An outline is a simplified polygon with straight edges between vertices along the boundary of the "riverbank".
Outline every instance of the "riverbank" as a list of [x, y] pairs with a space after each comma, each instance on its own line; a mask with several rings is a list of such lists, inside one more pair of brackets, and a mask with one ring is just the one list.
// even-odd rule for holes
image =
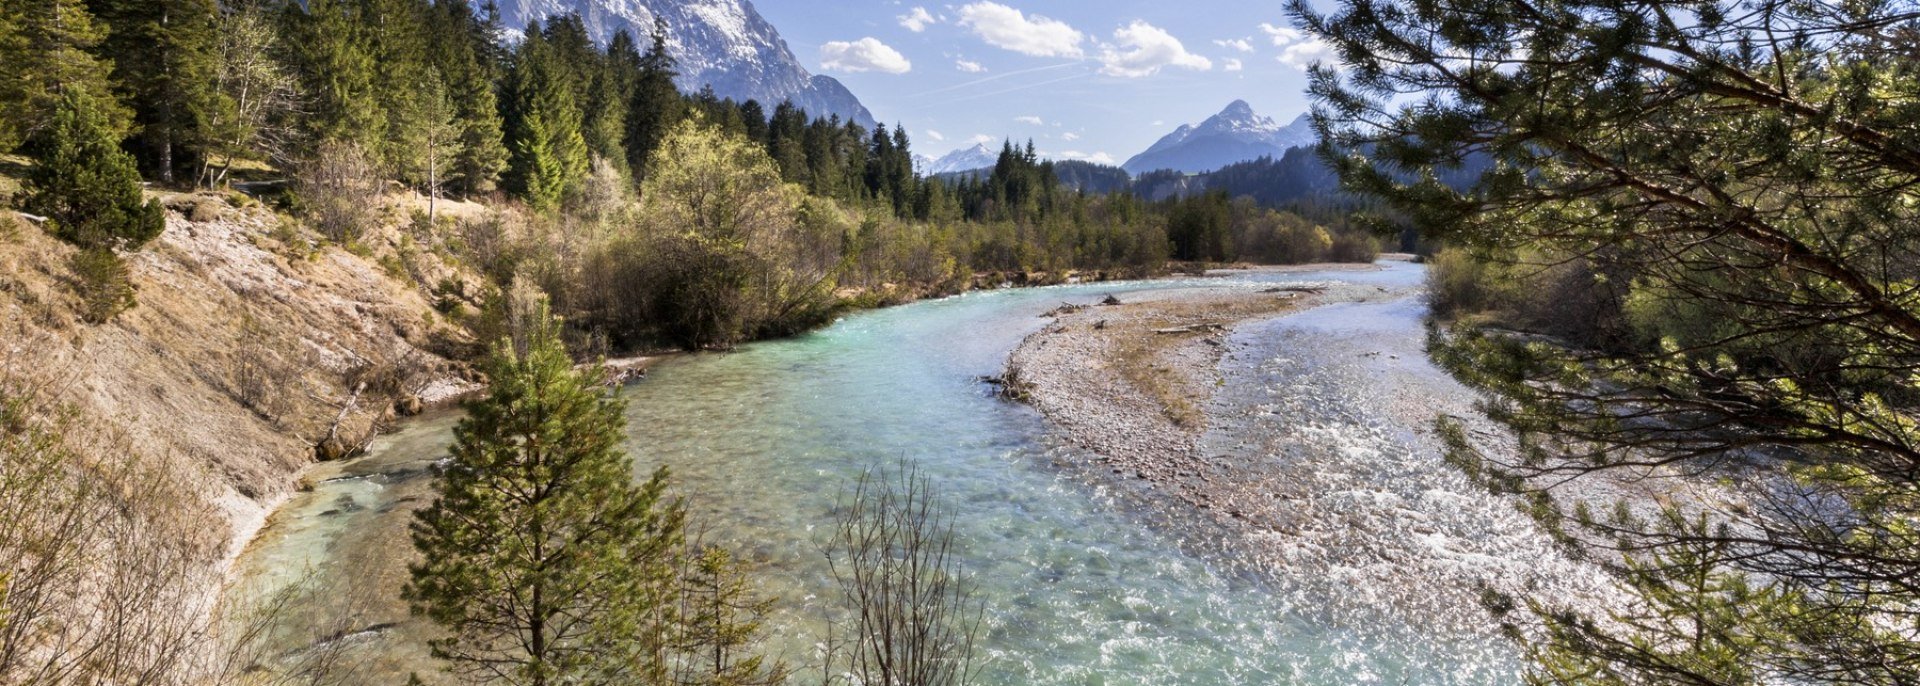
[[[1313, 622], [1386, 644], [1415, 640], [1447, 645], [1495, 664], [1500, 622], [1479, 601], [1485, 591], [1585, 608], [1610, 606], [1612, 587], [1599, 568], [1568, 558], [1510, 498], [1490, 494], [1448, 463], [1432, 422], [1442, 415], [1458, 420], [1475, 447], [1504, 454], [1513, 449], [1510, 437], [1476, 410], [1478, 397], [1425, 358], [1420, 272], [1390, 264], [1379, 275], [1247, 274], [1216, 287], [1143, 295], [1129, 304], [1056, 313], [1056, 321], [1023, 341], [1009, 358], [1008, 371], [1063, 445], [1049, 457], [1057, 467], [1123, 499], [1190, 551], [1284, 599]], [[1201, 408], [1196, 417], [1183, 420], [1179, 402]]]
[[[1028, 337], [1010, 354], [1005, 377], [1010, 393], [1036, 407], [1069, 443], [1086, 451], [1097, 469], [1123, 481], [1142, 481], [1157, 487], [1182, 506], [1232, 517], [1242, 516], [1229, 489], [1231, 477], [1200, 452], [1199, 443], [1211, 423], [1206, 407], [1225, 382], [1218, 369], [1233, 331], [1243, 325], [1333, 303], [1378, 301], [1409, 296], [1408, 289], [1328, 281], [1268, 285], [1246, 282], [1225, 286], [1144, 292], [1085, 308], [1064, 307], [1049, 314], [1056, 321]], [[1267, 274], [1378, 270], [1376, 266], [1344, 264], [1249, 268], [1214, 273]]]

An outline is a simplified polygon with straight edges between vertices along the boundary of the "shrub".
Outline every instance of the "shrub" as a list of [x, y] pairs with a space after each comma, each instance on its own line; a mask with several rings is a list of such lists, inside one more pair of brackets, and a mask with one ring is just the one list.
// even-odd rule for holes
[[312, 226], [328, 239], [341, 244], [350, 243], [360, 238], [366, 227], [376, 223], [381, 184], [372, 162], [364, 150], [353, 144], [330, 142], [321, 145], [314, 155], [300, 164], [295, 180], [299, 208]]
[[86, 248], [135, 248], [158, 236], [165, 228], [165, 211], [160, 202], [143, 200], [142, 183], [133, 158], [120, 148], [118, 137], [101, 107], [84, 89], [67, 89], [56, 108], [51, 125], [27, 146], [36, 163], [26, 174], [23, 210], [48, 217], [48, 228], [54, 236]]
[[95, 324], [105, 323], [135, 304], [134, 288], [124, 261], [111, 250], [104, 248], [88, 248], [75, 253], [71, 259], [71, 267], [76, 279], [76, 292], [81, 301], [81, 315], [84, 321]]

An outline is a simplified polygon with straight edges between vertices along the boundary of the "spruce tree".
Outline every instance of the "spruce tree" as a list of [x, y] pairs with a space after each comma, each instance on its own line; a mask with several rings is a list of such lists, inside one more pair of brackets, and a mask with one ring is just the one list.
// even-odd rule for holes
[[63, 92], [47, 128], [28, 143], [27, 150], [36, 163], [25, 176], [23, 210], [48, 217], [50, 233], [82, 247], [101, 249], [135, 248], [158, 236], [164, 228], [164, 210], [158, 201], [143, 200], [141, 178], [132, 157], [120, 149], [121, 136], [96, 96], [78, 88]]
[[508, 154], [495, 86], [497, 71], [493, 62], [492, 29], [462, 0], [446, 0], [435, 4], [430, 27], [434, 35], [433, 62], [441, 77], [454, 109], [460, 131], [448, 170], [450, 187], [467, 195], [492, 192], [501, 173], [507, 168]]
[[113, 64], [113, 78], [133, 110], [135, 129], [133, 149], [144, 167], [163, 183], [173, 183], [175, 171], [192, 169], [206, 148], [205, 124], [223, 96], [215, 86], [218, 5], [212, 0], [93, 0], [96, 13], [111, 30], [101, 49]]
[[375, 89], [376, 66], [373, 54], [369, 50], [359, 11], [346, 0], [309, 0], [303, 10], [299, 3], [289, 3], [282, 9], [285, 39], [291, 63], [300, 78], [306, 113], [300, 120], [311, 145], [326, 141], [351, 143], [363, 149], [376, 150], [386, 131], [386, 120]]
[[673, 554], [682, 539], [684, 507], [665, 498], [666, 469], [657, 470], [644, 485], [634, 485], [631, 462], [622, 451], [623, 404], [598, 387], [592, 375], [575, 370], [561, 341], [558, 326], [541, 303], [532, 308], [530, 328], [522, 340], [501, 339], [487, 364], [492, 383], [488, 396], [468, 406], [469, 416], [457, 425], [450, 463], [440, 477], [438, 499], [417, 515], [412, 538], [421, 557], [404, 592], [414, 612], [434, 620], [449, 632], [431, 646], [460, 677], [511, 684], [632, 683], [661, 670], [662, 647], [645, 638], [663, 634], [673, 591]]
[[539, 212], [556, 210], [586, 176], [589, 166], [586, 142], [582, 134], [582, 118], [566, 73], [534, 25], [514, 56], [510, 98], [509, 144], [512, 190]]
[[684, 99], [675, 85], [675, 61], [668, 51], [668, 35], [664, 20], [656, 19], [649, 49], [641, 58], [641, 72], [634, 86], [628, 111], [625, 146], [630, 168], [639, 176], [647, 169], [651, 155], [675, 124], [685, 116]]
[[130, 115], [110, 94], [110, 64], [97, 58], [92, 52], [108, 33], [89, 11], [82, 0], [0, 0], [0, 121], [0, 151], [11, 151], [49, 125], [65, 91], [84, 91], [113, 131], [127, 131]]

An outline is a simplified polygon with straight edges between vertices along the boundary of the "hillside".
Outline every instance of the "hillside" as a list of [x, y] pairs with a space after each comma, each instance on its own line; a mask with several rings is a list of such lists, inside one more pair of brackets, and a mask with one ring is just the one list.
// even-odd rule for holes
[[[226, 574], [225, 566], [263, 523], [266, 513], [298, 486], [298, 475], [317, 458], [350, 453], [402, 413], [415, 412], [475, 387], [471, 373], [449, 355], [470, 345], [465, 333], [433, 308], [421, 284], [458, 275], [412, 235], [391, 227], [373, 232], [353, 250], [318, 246], [317, 237], [249, 200], [207, 194], [170, 196], [165, 233], [126, 260], [139, 303], [103, 325], [83, 322], [69, 262], [76, 251], [9, 213], [0, 220], [0, 325], [11, 344], [0, 350], [0, 398], [42, 409], [66, 407], [64, 444], [90, 471], [86, 479], [121, 494], [94, 525], [62, 544], [98, 563], [92, 572], [119, 570], [86, 586], [104, 597], [138, 591], [137, 607], [124, 608], [148, 631], [176, 638], [188, 650]], [[48, 516], [100, 506], [91, 489], [68, 492], [48, 487], [33, 512]], [[107, 625], [67, 627], [73, 650], [113, 641]], [[0, 496], [3, 513], [20, 516], [19, 504]], [[28, 526], [51, 527], [50, 520], [28, 513]], [[66, 597], [50, 602], [87, 604], [91, 599]]]

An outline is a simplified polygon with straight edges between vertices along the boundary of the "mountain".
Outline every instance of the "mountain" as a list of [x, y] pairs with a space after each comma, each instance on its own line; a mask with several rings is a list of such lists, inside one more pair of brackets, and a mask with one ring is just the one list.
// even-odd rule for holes
[[1208, 172], [1235, 163], [1266, 157], [1282, 157], [1289, 148], [1315, 145], [1317, 139], [1305, 114], [1283, 127], [1270, 118], [1258, 115], [1246, 101], [1236, 100], [1219, 113], [1197, 125], [1183, 125], [1122, 165], [1127, 171], [1136, 175], [1157, 170], [1170, 169], [1188, 173]]
[[709, 84], [720, 97], [758, 100], [769, 112], [780, 102], [789, 100], [815, 117], [836, 114], [871, 130], [877, 124], [873, 116], [845, 86], [831, 77], [810, 74], [795, 57], [775, 28], [758, 14], [749, 0], [497, 0], [503, 25], [515, 33], [523, 30], [531, 21], [577, 12], [592, 36], [603, 44], [619, 30], [628, 30], [644, 48], [658, 16], [666, 20], [670, 53], [678, 62], [680, 89], [692, 93]]
[[925, 175], [930, 176], [976, 170], [994, 166], [998, 163], [999, 152], [988, 147], [983, 143], [972, 147], [953, 151], [929, 163], [921, 172]]

